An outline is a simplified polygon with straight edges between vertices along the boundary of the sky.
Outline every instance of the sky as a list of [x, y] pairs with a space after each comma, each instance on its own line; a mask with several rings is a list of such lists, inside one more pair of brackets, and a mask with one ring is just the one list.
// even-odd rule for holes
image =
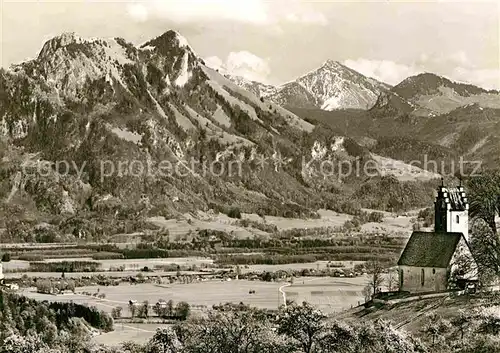
[[500, 0], [460, 2], [440, 1], [381, 1], [231, 0], [178, 0], [108, 1], [86, 0], [46, 1], [0, 0], [0, 66], [5, 67], [35, 57], [45, 41], [63, 32], [75, 32], [83, 37], [121, 37], [135, 44], [140, 44], [170, 29], [178, 30], [189, 42], [197, 54], [211, 66], [264, 83], [277, 84], [289, 81], [320, 66], [328, 59], [336, 60], [362, 73], [390, 84], [396, 84], [406, 77], [423, 72], [433, 72], [458, 81], [468, 82], [487, 88], [500, 88]]

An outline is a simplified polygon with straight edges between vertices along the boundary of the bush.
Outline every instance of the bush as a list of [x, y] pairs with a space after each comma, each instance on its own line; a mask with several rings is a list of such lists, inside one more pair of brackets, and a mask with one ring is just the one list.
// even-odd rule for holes
[[418, 216], [418, 220], [421, 220], [423, 224], [424, 227], [428, 227], [434, 224], [434, 209], [430, 208], [427, 208], [420, 211], [419, 212]]
[[24, 254], [26, 255], [21, 255], [17, 258], [20, 260], [31, 262], [45, 261], [45, 256], [41, 255], [33, 254]]
[[52, 262], [48, 263], [44, 262], [30, 262], [29, 267], [29, 271], [34, 272], [96, 272], [101, 266], [101, 264], [97, 262], [85, 261], [62, 261], [60, 262]]
[[120, 253], [112, 252], [108, 252], [102, 251], [104, 252], [100, 252], [93, 254], [92, 255], [92, 259], [95, 260], [99, 260], [118, 259], [123, 259], [124, 257], [124, 255]]
[[241, 219], [241, 213], [239, 209], [240, 208], [234, 207], [230, 208], [226, 213], [228, 217], [233, 218]]
[[384, 217], [383, 213], [379, 212], [372, 212], [369, 214], [368, 221], [371, 222], [375, 222], [380, 223], [382, 222]]
[[186, 302], [181, 301], [181, 302], [178, 303], [175, 308], [175, 315], [181, 320], [186, 320], [190, 314], [190, 305]]
[[11, 257], [10, 253], [4, 253], [1, 259], [2, 262], [10, 262], [11, 258]]

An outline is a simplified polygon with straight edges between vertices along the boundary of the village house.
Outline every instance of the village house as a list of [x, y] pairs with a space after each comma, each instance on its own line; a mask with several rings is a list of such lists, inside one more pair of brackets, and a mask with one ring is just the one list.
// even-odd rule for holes
[[478, 268], [470, 250], [468, 242], [468, 212], [469, 206], [463, 186], [447, 188], [442, 184], [439, 188], [435, 202], [435, 226], [434, 232], [423, 232], [417, 231], [413, 232], [398, 262], [400, 291], [406, 291], [414, 293], [433, 292], [443, 291], [454, 288], [463, 288], [468, 284], [477, 282], [478, 276]]

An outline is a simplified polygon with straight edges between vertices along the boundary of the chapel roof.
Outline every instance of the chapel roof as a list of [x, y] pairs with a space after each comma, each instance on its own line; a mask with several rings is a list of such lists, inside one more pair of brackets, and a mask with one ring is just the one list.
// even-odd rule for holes
[[447, 268], [450, 262], [458, 244], [463, 235], [462, 233], [432, 232], [413, 232], [402, 253], [398, 262], [398, 265], [421, 267], [426, 267]]

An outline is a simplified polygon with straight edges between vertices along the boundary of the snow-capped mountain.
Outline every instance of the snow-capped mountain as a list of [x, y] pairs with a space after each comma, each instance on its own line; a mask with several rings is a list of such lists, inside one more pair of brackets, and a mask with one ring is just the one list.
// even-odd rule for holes
[[306, 108], [316, 108], [327, 110], [346, 109], [350, 108], [359, 109], [369, 109], [374, 105], [380, 93], [390, 89], [389, 85], [365, 76], [354, 70], [336, 61], [328, 60], [320, 67], [294, 80], [276, 87], [265, 85], [239, 77], [229, 76], [235, 83], [282, 106]]

